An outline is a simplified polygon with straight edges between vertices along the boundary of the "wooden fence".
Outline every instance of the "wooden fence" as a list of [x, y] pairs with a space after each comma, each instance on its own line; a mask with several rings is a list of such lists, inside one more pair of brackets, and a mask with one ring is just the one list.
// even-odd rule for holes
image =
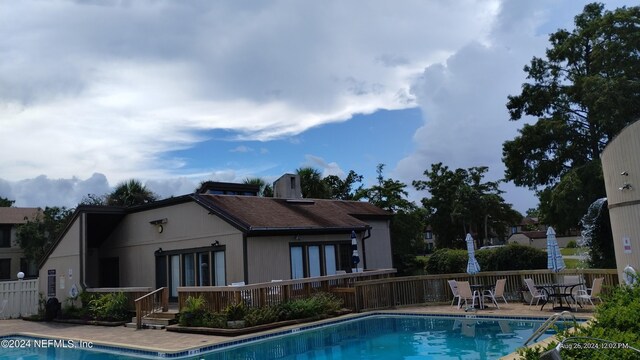
[[473, 276], [465, 273], [430, 275], [392, 278], [359, 282], [354, 284], [355, 296], [353, 310], [357, 312], [391, 308], [398, 306], [420, 305], [428, 303], [449, 302], [453, 297], [447, 281], [452, 279], [460, 281], [468, 281], [473, 284], [495, 284], [498, 279], [506, 279], [505, 292], [505, 298], [514, 301], [520, 301], [524, 287], [524, 278], [531, 278], [537, 284], [544, 284], [562, 282], [561, 277], [567, 275], [581, 275], [589, 288], [595, 278], [604, 277], [604, 291], [618, 284], [617, 269], [571, 269], [556, 274], [548, 270], [531, 270], [492, 272], [482, 272]]
[[39, 279], [28, 279], [30, 280], [6, 281], [0, 282], [0, 309], [1, 311], [5, 300], [6, 300], [6, 305], [0, 317], [1, 318], [17, 318], [21, 316], [25, 316], [35, 314], [38, 312], [39, 292]]
[[331, 292], [343, 300], [346, 308], [355, 309], [355, 292], [354, 285], [361, 281], [389, 278], [395, 274], [395, 269], [369, 271], [291, 280], [286, 280], [237, 286], [195, 287], [178, 287], [178, 295], [179, 309], [183, 309], [186, 299], [190, 296], [196, 297], [200, 296], [204, 297], [209, 311], [220, 312], [228, 305], [242, 301], [249, 307], [259, 307], [273, 305], [295, 299], [305, 298], [316, 292]]

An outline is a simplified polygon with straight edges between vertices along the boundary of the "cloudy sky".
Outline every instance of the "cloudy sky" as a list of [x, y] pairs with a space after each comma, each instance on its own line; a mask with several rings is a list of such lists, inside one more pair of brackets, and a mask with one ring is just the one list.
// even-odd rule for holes
[[[409, 184], [437, 161], [451, 167], [490, 166], [489, 180], [500, 179], [505, 172], [501, 159], [501, 143], [514, 137], [523, 122], [509, 122], [505, 105], [508, 94], [516, 94], [526, 78], [522, 68], [534, 56], [543, 56], [548, 34], [560, 28], [571, 28], [573, 19], [587, 2], [574, 0], [508, 1], [489, 0], [309, 1], [178, 1], [149, 0], [23, 1], [0, 0], [0, 195], [16, 200], [16, 206], [75, 206], [86, 194], [106, 194], [120, 181], [137, 177], [162, 197], [191, 193], [201, 180], [237, 181], [256, 176], [271, 180], [305, 165], [315, 167], [325, 174], [345, 175], [350, 169], [365, 176], [365, 186], [375, 181], [376, 164], [385, 163], [385, 175]], [[538, 203], [529, 191], [504, 184], [505, 198], [522, 212]], [[631, 1], [608, 1], [607, 9], [635, 3]], [[425, 195], [412, 192], [413, 200]]]

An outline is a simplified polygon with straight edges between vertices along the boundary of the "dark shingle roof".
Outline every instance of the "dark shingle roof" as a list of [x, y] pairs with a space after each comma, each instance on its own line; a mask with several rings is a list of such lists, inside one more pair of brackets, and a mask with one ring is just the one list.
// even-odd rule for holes
[[23, 224], [27, 222], [27, 219], [32, 220], [36, 218], [36, 216], [42, 211], [38, 208], [24, 208], [4, 207], [0, 207], [0, 224]]
[[310, 200], [306, 199], [294, 200], [250, 196], [210, 195], [194, 195], [194, 199], [214, 213], [248, 232], [263, 231], [302, 230], [334, 230], [363, 229], [369, 226], [363, 219], [380, 217], [385, 218], [390, 217], [390, 213], [366, 202], [316, 199]]

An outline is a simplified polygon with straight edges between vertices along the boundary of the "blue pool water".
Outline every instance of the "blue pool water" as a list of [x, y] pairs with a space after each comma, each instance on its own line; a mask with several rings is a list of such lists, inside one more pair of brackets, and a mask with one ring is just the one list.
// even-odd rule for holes
[[[258, 360], [277, 359], [288, 360], [313, 359], [317, 360], [342, 359], [354, 360], [359, 359], [401, 359], [405, 360], [424, 359], [495, 359], [515, 351], [541, 325], [542, 321], [498, 319], [430, 317], [424, 316], [399, 316], [382, 315], [367, 317], [335, 324], [226, 348], [181, 359], [227, 360], [232, 359], [245, 359]], [[141, 358], [130, 354], [116, 354], [51, 346], [42, 348], [1, 349], [0, 359], [68, 359], [72, 360], [81, 359], [120, 360]], [[540, 339], [550, 336], [545, 333]]]

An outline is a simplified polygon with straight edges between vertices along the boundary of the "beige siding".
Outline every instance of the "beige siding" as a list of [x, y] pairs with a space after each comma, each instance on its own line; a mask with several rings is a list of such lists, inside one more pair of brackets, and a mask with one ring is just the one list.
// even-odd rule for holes
[[75, 284], [78, 290], [82, 289], [80, 270], [79, 243], [81, 227], [82, 217], [78, 217], [74, 222], [58, 245], [49, 256], [39, 272], [39, 291], [48, 296], [48, 270], [56, 270], [56, 296], [60, 302], [64, 302], [68, 295], [70, 288]]
[[[611, 221], [617, 267], [619, 275], [622, 276], [623, 270], [627, 265], [631, 265], [640, 273], [640, 157], [640, 121], [636, 121], [625, 129], [606, 147], [601, 156], [603, 171]], [[623, 240], [627, 236], [631, 242], [631, 254], [624, 254]], [[625, 183], [630, 184], [632, 188], [625, 190], [619, 190]], [[620, 175], [624, 172], [629, 175]]]
[[522, 245], [533, 246], [533, 242], [526, 236], [523, 234], [515, 233], [517, 234], [513, 234], [508, 240], [508, 243], [516, 243]]
[[383, 220], [381, 221], [368, 221], [368, 224], [372, 227], [371, 232], [371, 237], [365, 240], [366, 259], [367, 263], [367, 269], [388, 269], [393, 267], [392, 262], [392, 253], [388, 220]]
[[[127, 215], [105, 242], [99, 251], [100, 257], [118, 257], [120, 268], [120, 286], [127, 287], [150, 287], [155, 288], [155, 251], [162, 247], [163, 251], [207, 247], [217, 240], [220, 244], [226, 246], [226, 274], [228, 283], [243, 280], [243, 264], [242, 235], [240, 231], [214, 215], [210, 215], [207, 210], [194, 203], [186, 203]], [[158, 233], [157, 226], [149, 223], [160, 219], [167, 219], [167, 223], [163, 224], [163, 233]]]
[[[254, 237], [247, 238], [247, 257], [249, 266], [249, 274], [248, 279], [249, 283], [268, 282], [272, 280], [280, 280], [291, 279], [290, 256], [290, 252], [289, 248], [291, 243], [328, 243], [340, 241], [350, 241], [350, 234], [333, 234], [329, 235], [302, 235], [297, 238], [293, 235]], [[361, 243], [357, 246], [361, 249]]]

